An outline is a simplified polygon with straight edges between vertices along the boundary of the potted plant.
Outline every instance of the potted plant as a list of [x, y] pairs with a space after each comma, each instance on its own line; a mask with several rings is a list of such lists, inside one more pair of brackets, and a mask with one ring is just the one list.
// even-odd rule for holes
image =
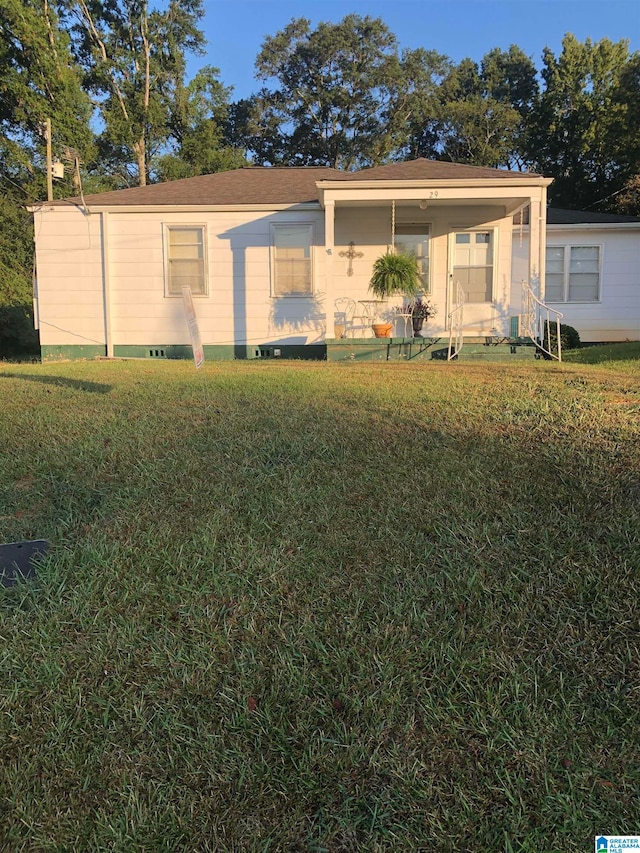
[[[375, 261], [369, 287], [370, 291], [378, 298], [383, 300], [394, 295], [403, 294], [409, 297], [416, 295], [419, 291], [422, 284], [416, 256], [388, 251]], [[373, 324], [374, 334], [378, 337], [390, 337], [392, 326], [391, 322], [383, 324]]]
[[437, 313], [437, 306], [433, 304], [430, 300], [420, 297], [417, 298], [404, 307], [403, 311], [411, 315], [413, 331], [413, 337], [422, 337], [421, 334], [424, 322]]

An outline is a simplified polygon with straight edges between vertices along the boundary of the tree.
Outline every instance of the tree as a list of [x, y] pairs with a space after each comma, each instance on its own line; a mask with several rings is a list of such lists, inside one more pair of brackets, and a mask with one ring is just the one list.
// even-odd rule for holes
[[481, 78], [487, 96], [501, 103], [510, 105], [523, 117], [529, 114], [538, 91], [536, 79], [537, 70], [533, 62], [517, 45], [511, 45], [508, 51], [503, 51], [498, 48], [491, 49], [483, 58], [481, 62]]
[[444, 105], [440, 125], [440, 143], [442, 147], [442, 157], [450, 161], [495, 168], [511, 166], [511, 161], [514, 156], [516, 139], [520, 124], [518, 112], [508, 105], [476, 94], [463, 99], [449, 101]]
[[406, 159], [413, 159], [419, 157], [436, 158], [438, 151], [438, 124], [440, 87], [453, 66], [447, 57], [432, 50], [418, 49], [411, 51], [405, 51], [402, 56], [402, 71], [401, 84], [390, 107], [396, 129], [396, 140], [398, 147], [398, 155]]
[[605, 203], [607, 208], [619, 213], [640, 216], [640, 54], [636, 53], [631, 57], [621, 73], [615, 96], [616, 107], [621, 110], [616, 139], [616, 149], [621, 171], [625, 177], [622, 189], [611, 196]]
[[435, 119], [430, 122], [429, 136], [433, 156], [452, 161], [492, 167], [509, 167], [520, 166], [519, 149], [525, 120], [529, 112], [536, 89], [535, 68], [531, 60], [513, 44], [507, 52], [495, 49], [486, 54], [480, 66], [469, 58], [464, 59], [456, 66], [452, 67], [440, 86], [434, 107]]
[[281, 122], [272, 109], [267, 115], [262, 110], [263, 99], [259, 94], [230, 104], [226, 112], [223, 130], [225, 144], [235, 150], [241, 151], [246, 158], [250, 157], [256, 164], [286, 165], [289, 160], [289, 138], [281, 134]]
[[[615, 209], [615, 199], [635, 173], [639, 171], [637, 141], [638, 119], [637, 112], [637, 74], [638, 54], [630, 55], [626, 39], [615, 43], [606, 38], [594, 44], [589, 38], [582, 44], [570, 33], [563, 38], [561, 54], [557, 59], [549, 48], [544, 50], [542, 75], [544, 86], [531, 113], [526, 143], [526, 156], [536, 169], [555, 179], [550, 189], [550, 198], [553, 204], [577, 209], [596, 207], [602, 210]], [[633, 97], [636, 101], [635, 115], [631, 106]]]
[[[0, 82], [0, 276], [0, 357], [37, 353], [37, 336], [34, 331], [32, 308], [33, 234], [31, 218], [24, 205], [46, 197], [45, 144], [42, 131], [45, 118], [51, 118], [54, 156], [62, 157], [67, 148], [73, 148], [86, 158], [91, 156], [93, 136], [89, 126], [90, 102], [80, 85], [80, 76], [70, 57], [68, 36], [60, 30], [55, 11], [46, 0], [0, 0], [0, 62], [3, 72]], [[56, 196], [72, 194], [72, 183], [67, 181], [53, 186]]]
[[614, 206], [614, 213], [640, 216], [640, 172], [627, 180], [622, 190], [616, 196]]
[[68, 37], [59, 28], [56, 13], [46, 0], [0, 0], [0, 61], [3, 71], [0, 87], [0, 155], [3, 175], [31, 191], [45, 188], [43, 123], [47, 117], [52, 119], [54, 153], [61, 155], [65, 147], [73, 147], [88, 156], [94, 138], [89, 126], [90, 112], [89, 99], [82, 89], [80, 76], [70, 57]]
[[0, 358], [38, 354], [38, 338], [33, 325], [32, 291], [33, 237], [31, 216], [24, 207], [23, 197], [13, 191], [4, 191], [0, 196]]
[[158, 160], [157, 174], [160, 180], [175, 179], [237, 168], [248, 165], [243, 151], [226, 143], [225, 132], [228, 114], [228, 99], [231, 90], [223, 86], [218, 79], [218, 69], [205, 65], [187, 85], [177, 88], [175, 93], [170, 126], [171, 130], [172, 150]]
[[[510, 168], [524, 169], [527, 164], [523, 154], [523, 146], [529, 120], [539, 88], [537, 80], [537, 70], [533, 61], [517, 45], [511, 45], [508, 51], [503, 51], [497, 48], [491, 50], [483, 58], [481, 64], [481, 75], [486, 96], [499, 104], [504, 111], [505, 125], [512, 124], [507, 132], [510, 138], [504, 164]], [[507, 113], [506, 109], [515, 110], [517, 118], [511, 113]]]
[[247, 133], [257, 162], [309, 165], [319, 164], [348, 169], [380, 163], [394, 154], [406, 142], [408, 122], [420, 103], [417, 81], [408, 79], [407, 69], [416, 67], [421, 59], [439, 56], [426, 51], [399, 53], [396, 38], [381, 20], [350, 14], [337, 24], [322, 23], [313, 31], [307, 19], [294, 19], [285, 29], [266, 39], [256, 61], [257, 77], [267, 85], [245, 106], [244, 124], [239, 127]]
[[100, 156], [114, 164], [119, 163], [122, 184], [135, 182], [144, 185], [152, 174], [157, 157], [164, 155], [173, 132], [174, 102], [183, 94], [186, 53], [203, 53], [204, 37], [197, 25], [203, 13], [202, 0], [171, 0], [165, 11], [149, 10], [147, 0], [61, 0], [67, 26], [72, 37], [75, 54], [85, 73], [84, 84], [95, 98], [104, 128], [100, 136]]

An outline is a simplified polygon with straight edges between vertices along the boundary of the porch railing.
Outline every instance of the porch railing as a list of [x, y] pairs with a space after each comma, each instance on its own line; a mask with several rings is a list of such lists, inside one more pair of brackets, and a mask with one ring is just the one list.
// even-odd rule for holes
[[[561, 331], [560, 327], [563, 314], [555, 309], [549, 307], [536, 296], [530, 284], [522, 280], [522, 333], [531, 339], [538, 348], [551, 359], [562, 360]], [[551, 332], [552, 326], [555, 326], [557, 346], [557, 352], [553, 351]]]
[[455, 287], [455, 297], [452, 309], [448, 315], [449, 327], [449, 340], [447, 360], [450, 361], [457, 357], [463, 346], [463, 309], [465, 298], [464, 290], [457, 281]]

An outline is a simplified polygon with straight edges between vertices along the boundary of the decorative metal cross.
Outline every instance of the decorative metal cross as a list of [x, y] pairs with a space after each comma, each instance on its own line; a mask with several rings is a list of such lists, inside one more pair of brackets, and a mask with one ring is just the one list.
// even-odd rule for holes
[[338, 254], [342, 257], [345, 257], [349, 259], [349, 265], [347, 271], [347, 276], [353, 276], [353, 260], [364, 256], [364, 253], [355, 251], [355, 244], [353, 240], [349, 244], [349, 249], [346, 251], [342, 251]]

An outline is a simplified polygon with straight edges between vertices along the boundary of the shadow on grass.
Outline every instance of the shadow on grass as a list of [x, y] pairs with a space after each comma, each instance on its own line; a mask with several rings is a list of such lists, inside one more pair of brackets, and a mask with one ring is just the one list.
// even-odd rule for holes
[[89, 381], [72, 379], [66, 377], [54, 376], [36, 376], [3, 372], [1, 372], [0, 377], [4, 378], [17, 379], [23, 380], [61, 387], [68, 387], [77, 390], [103, 394], [109, 393], [113, 389], [111, 385]]

